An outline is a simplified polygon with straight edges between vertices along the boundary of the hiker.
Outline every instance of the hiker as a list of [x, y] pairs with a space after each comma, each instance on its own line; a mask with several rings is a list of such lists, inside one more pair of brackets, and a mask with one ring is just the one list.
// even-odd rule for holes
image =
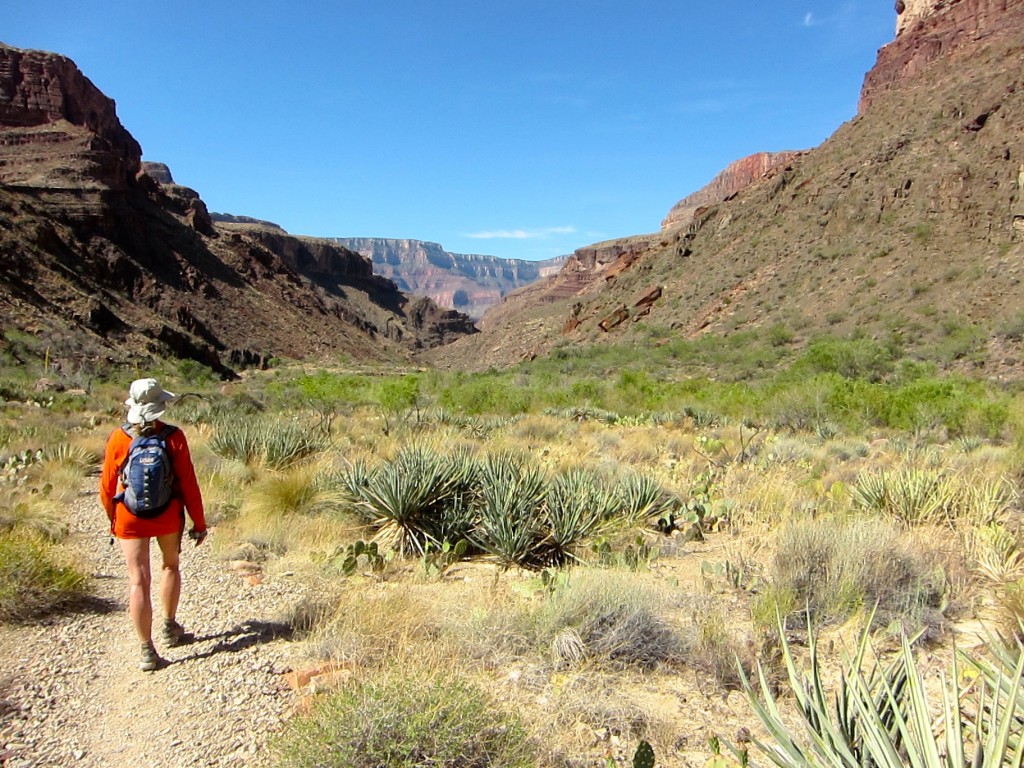
[[100, 483], [100, 500], [110, 521], [110, 533], [118, 539], [130, 577], [129, 614], [142, 646], [140, 669], [153, 672], [163, 664], [152, 639], [153, 610], [151, 598], [150, 539], [155, 537], [162, 556], [160, 593], [164, 616], [162, 639], [167, 646], [179, 645], [188, 638], [185, 629], [175, 620], [181, 586], [179, 562], [186, 510], [193, 524], [188, 536], [198, 545], [206, 538], [207, 531], [202, 499], [184, 431], [160, 421], [168, 402], [176, 396], [161, 387], [154, 378], [143, 378], [132, 383], [125, 403], [128, 407], [126, 423], [111, 434], [107, 442]]

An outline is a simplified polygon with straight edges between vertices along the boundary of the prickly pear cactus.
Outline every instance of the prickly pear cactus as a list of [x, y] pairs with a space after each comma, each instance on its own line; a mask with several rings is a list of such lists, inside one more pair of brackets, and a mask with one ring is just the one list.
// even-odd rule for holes
[[633, 758], [632, 764], [633, 768], [654, 768], [655, 764], [655, 754], [653, 749], [647, 741], [641, 741], [638, 746]]

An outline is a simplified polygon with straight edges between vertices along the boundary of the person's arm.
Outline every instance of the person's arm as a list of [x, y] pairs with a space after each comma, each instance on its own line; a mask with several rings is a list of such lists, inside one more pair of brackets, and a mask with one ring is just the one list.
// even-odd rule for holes
[[117, 490], [120, 465], [118, 446], [118, 432], [114, 432], [108, 439], [105, 450], [104, 460], [100, 476], [99, 491], [100, 502], [110, 522], [111, 531], [113, 531], [115, 518], [116, 504], [114, 500]]
[[177, 492], [181, 499], [196, 532], [205, 532], [207, 528], [201, 491], [197, 480], [186, 437], [182, 429], [178, 428], [170, 437], [168, 441], [174, 469]]

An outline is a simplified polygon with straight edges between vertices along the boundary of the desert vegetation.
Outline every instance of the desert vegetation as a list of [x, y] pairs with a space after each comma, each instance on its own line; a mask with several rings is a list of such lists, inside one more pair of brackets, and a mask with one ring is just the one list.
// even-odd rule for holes
[[[366, 370], [344, 362], [316, 368], [286, 362], [223, 386], [195, 363], [153, 371], [181, 397], [171, 419], [186, 428], [215, 533], [210, 543], [224, 560], [258, 560], [269, 575], [286, 571], [311, 582], [309, 597], [286, 617], [308, 657], [344, 672], [289, 722], [274, 744], [281, 765], [586, 766], [647, 761], [646, 743], [663, 767], [710, 760], [719, 765], [1020, 765], [1024, 703], [1019, 693], [1024, 586], [1019, 484], [1024, 468], [1024, 396], [1017, 388], [944, 371], [884, 340], [822, 337], [796, 350], [785, 327], [764, 334], [662, 344], [642, 357], [614, 347], [564, 351], [510, 370], [471, 375], [431, 370]], [[0, 621], [19, 622], [76, 604], [88, 587], [61, 525], [61, 505], [90, 485], [106, 436], [119, 422], [124, 387], [135, 373], [65, 373], [46, 356], [5, 368], [0, 378], [2, 478], [0, 506]]]

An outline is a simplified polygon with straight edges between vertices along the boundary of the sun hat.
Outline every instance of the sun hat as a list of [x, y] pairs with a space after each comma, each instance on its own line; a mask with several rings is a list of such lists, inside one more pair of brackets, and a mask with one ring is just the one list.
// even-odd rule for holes
[[135, 380], [131, 385], [129, 391], [129, 398], [124, 402], [128, 407], [127, 421], [132, 424], [142, 424], [154, 421], [162, 415], [166, 407], [166, 403], [174, 398], [174, 394], [163, 389], [153, 377]]

